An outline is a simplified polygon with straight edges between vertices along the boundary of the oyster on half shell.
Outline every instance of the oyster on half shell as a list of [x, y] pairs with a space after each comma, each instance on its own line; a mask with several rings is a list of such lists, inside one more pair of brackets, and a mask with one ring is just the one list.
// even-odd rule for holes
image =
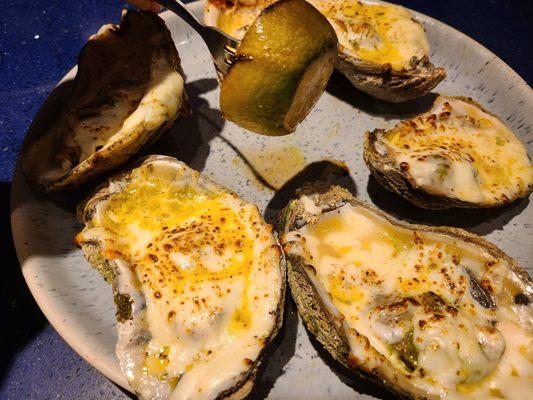
[[290, 202], [281, 214], [278, 231], [287, 257], [287, 276], [293, 298], [306, 325], [328, 352], [343, 365], [362, 376], [380, 383], [408, 398], [430, 400], [526, 399], [530, 397], [533, 369], [531, 344], [533, 340], [533, 283], [527, 272], [500, 249], [480, 237], [460, 229], [409, 224], [398, 221], [360, 201], [340, 187], [333, 187], [324, 192], [308, 194]]
[[174, 158], [163, 156], [150, 156], [135, 168], [113, 178], [79, 208], [79, 218], [86, 226], [75, 238], [87, 259], [113, 287], [117, 312], [118, 341], [116, 351], [122, 371], [140, 399], [163, 400], [167, 399], [194, 400], [242, 399], [251, 389], [265, 348], [276, 334], [282, 322], [285, 291], [285, 259], [272, 227], [265, 222], [256, 206], [241, 199], [236, 194], [206, 178]]
[[529, 195], [533, 189], [533, 166], [524, 145], [503, 123], [499, 118], [486, 111], [471, 98], [438, 96], [430, 111], [412, 119], [404, 121], [389, 130], [378, 129], [366, 134], [364, 146], [364, 159], [375, 178], [386, 188], [397, 193], [418, 206], [430, 209], [440, 209], [453, 207], [476, 208], [499, 206]]
[[[339, 55], [335, 67], [346, 76], [354, 86], [374, 97], [392, 102], [402, 102], [425, 95], [446, 77], [446, 71], [442, 68], [436, 68], [429, 60], [429, 45], [423, 28], [405, 8], [396, 5], [348, 0], [307, 0], [327, 17], [337, 34], [339, 42]], [[263, 9], [278, 0], [235, 0], [229, 1], [209, 0], [204, 13], [204, 23], [218, 27], [232, 36], [240, 38]]]
[[179, 57], [170, 34], [163, 20], [154, 13], [143, 11], [128, 11], [123, 14], [120, 25], [107, 24], [91, 37], [79, 54], [77, 71], [72, 90], [58, 116], [50, 128], [27, 139], [22, 151], [22, 168], [29, 180], [41, 191], [54, 191], [74, 187], [86, 181], [91, 177], [113, 168], [124, 162], [170, 127], [175, 119], [189, 111]]

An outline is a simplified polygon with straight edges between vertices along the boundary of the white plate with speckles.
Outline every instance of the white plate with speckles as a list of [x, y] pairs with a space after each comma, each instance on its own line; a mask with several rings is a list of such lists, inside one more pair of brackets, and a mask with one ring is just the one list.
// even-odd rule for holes
[[[379, 187], [369, 174], [362, 158], [362, 140], [364, 132], [376, 128], [388, 128], [420, 111], [432, 101], [426, 99], [401, 105], [384, 104], [359, 93], [339, 74], [335, 73], [327, 89], [315, 108], [294, 134], [284, 137], [266, 137], [253, 134], [221, 119], [218, 109], [218, 93], [216, 75], [208, 53], [201, 40], [188, 26], [171, 13], [161, 14], [171, 31], [187, 77], [187, 89], [194, 111], [192, 116], [177, 123], [170, 134], [150, 150], [175, 156], [220, 183], [234, 190], [247, 200], [257, 203], [269, 221], [293, 194], [296, 187], [320, 177], [347, 187], [361, 199], [371, 203], [401, 219], [431, 224], [460, 226], [486, 237], [531, 271], [529, 264], [533, 258], [533, 206], [527, 198], [496, 210], [429, 212], [418, 209]], [[121, 373], [114, 352], [116, 337], [114, 309], [111, 289], [89, 265], [71, 240], [81, 228], [72, 212], [66, 211], [29, 189], [18, 167], [13, 181], [12, 204], [12, 227], [17, 252], [24, 276], [41, 309], [58, 332], [87, 361], [120, 386], [129, 388]], [[425, 28], [432, 48], [431, 61], [438, 66], [444, 66], [448, 72], [448, 78], [436, 88], [436, 93], [470, 96], [501, 117], [533, 154], [533, 93], [530, 87], [509, 67], [495, 55], [471, 39], [444, 24], [421, 14], [413, 13]], [[265, 362], [264, 369], [258, 379], [252, 398], [287, 399], [391, 398], [391, 394], [370, 384], [349, 379], [331, 364], [328, 357], [311, 341], [289, 301], [286, 324]], [[53, 113], [63, 90], [57, 90], [35, 121], [32, 129], [38, 129]], [[203, 2], [190, 4], [195, 12], [201, 13]], [[254, 175], [253, 169], [268, 181], [264, 183]], [[344, 162], [349, 170], [348, 174], [335, 160]], [[73, 70], [63, 80], [73, 79]]]

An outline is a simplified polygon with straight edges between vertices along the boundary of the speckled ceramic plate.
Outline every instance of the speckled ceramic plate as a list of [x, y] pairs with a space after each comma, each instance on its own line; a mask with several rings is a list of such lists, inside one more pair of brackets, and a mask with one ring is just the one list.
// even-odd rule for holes
[[[309, 116], [292, 135], [284, 137], [265, 137], [253, 134], [221, 119], [218, 107], [218, 90], [215, 72], [208, 53], [200, 38], [181, 20], [167, 12], [162, 15], [171, 31], [182, 60], [187, 77], [187, 89], [194, 111], [192, 116], [175, 124], [171, 134], [149, 151], [170, 154], [238, 193], [244, 198], [258, 204], [269, 221], [303, 183], [319, 179], [339, 183], [369, 202], [401, 219], [431, 224], [460, 226], [487, 237], [527, 268], [533, 258], [533, 207], [527, 198], [495, 210], [430, 212], [418, 209], [384, 190], [371, 178], [362, 158], [362, 142], [364, 131], [376, 128], [389, 128], [398, 121], [421, 111], [432, 102], [430, 97], [403, 105], [392, 105], [373, 100], [358, 92], [339, 74], [335, 73], [325, 93]], [[13, 235], [22, 270], [30, 289], [47, 318], [67, 342], [92, 365], [120, 386], [129, 387], [121, 373], [114, 352], [116, 337], [114, 309], [111, 289], [90, 266], [72, 243], [72, 238], [81, 228], [72, 212], [66, 211], [28, 188], [18, 168], [13, 183], [12, 212]], [[531, 88], [513, 71], [492, 53], [461, 33], [431, 18], [415, 13], [426, 29], [432, 49], [431, 60], [448, 71], [448, 78], [436, 88], [438, 93], [471, 96], [505, 121], [533, 154], [533, 94]], [[279, 339], [265, 361], [253, 398], [285, 399], [360, 398], [391, 398], [389, 394], [372, 385], [350, 379], [332, 365], [329, 358], [309, 337], [289, 302], [286, 322]], [[54, 113], [65, 84], [49, 99], [31, 129], [38, 129]], [[200, 14], [203, 3], [194, 3], [190, 6]], [[73, 70], [64, 79], [73, 79]]]

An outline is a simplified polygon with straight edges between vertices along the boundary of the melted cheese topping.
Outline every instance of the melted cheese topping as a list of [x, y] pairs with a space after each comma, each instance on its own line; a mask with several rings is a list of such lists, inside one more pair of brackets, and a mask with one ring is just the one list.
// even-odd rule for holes
[[[412, 15], [403, 7], [391, 5], [382, 5], [355, 1], [321, 0], [309, 0], [322, 14], [326, 16], [336, 31], [342, 52], [356, 58], [377, 64], [390, 64], [394, 70], [410, 69], [412, 58], [420, 59], [429, 54], [429, 45], [422, 26], [414, 20]], [[216, 26], [229, 34], [238, 38], [242, 38], [247, 29], [265, 7], [275, 2], [271, 0], [243, 1], [235, 1], [233, 6], [228, 7], [226, 2], [212, 1], [210, 2], [220, 9], [216, 18]], [[214, 18], [209, 14], [215, 12], [209, 6], [206, 10], [205, 21], [210, 24]]]
[[[458, 399], [485, 399], [490, 398], [527, 399], [533, 382], [533, 361], [530, 348], [533, 343], [533, 306], [514, 303], [517, 293], [531, 292], [508, 267], [507, 263], [474, 246], [445, 235], [419, 232], [397, 227], [365, 208], [347, 205], [321, 215], [316, 222], [282, 236], [282, 243], [287, 253], [303, 257], [308, 275], [326, 304], [343, 322], [351, 348], [351, 361], [370, 370], [392, 368], [418, 390], [435, 398]], [[377, 353], [374, 357], [361, 342], [361, 334]], [[311, 203], [310, 213], [316, 215], [316, 207], [309, 198], [303, 204]], [[496, 302], [498, 308], [486, 308], [491, 301]], [[391, 366], [386, 367], [379, 357], [383, 357]]]
[[357, 1], [315, 0], [310, 2], [329, 19], [336, 32], [343, 52], [363, 60], [378, 64], [390, 64], [394, 70], [410, 69], [412, 58], [420, 59], [429, 54], [429, 45], [422, 26], [414, 20], [412, 15], [407, 10], [400, 6], [365, 3]]
[[479, 107], [457, 98], [439, 96], [430, 111], [412, 120], [404, 121], [386, 133], [376, 145], [377, 150], [384, 156], [391, 154], [397, 167], [406, 173], [414, 187], [424, 189], [430, 193], [485, 205], [496, 204], [527, 195], [533, 186], [533, 168], [525, 148], [512, 132], [497, 118], [483, 111]]
[[209, 189], [199, 181], [197, 173], [158, 161], [133, 170], [128, 183], [111, 188], [114, 193], [109, 199], [100, 203], [91, 223], [77, 238], [82, 243], [97, 239], [103, 243], [102, 256], [118, 266], [117, 283], [119, 292], [128, 294], [133, 301], [133, 319], [119, 324], [119, 341], [116, 350], [124, 372], [141, 398], [174, 399], [214, 399], [222, 392], [232, 388], [244, 378], [252, 363], [256, 360], [275, 326], [276, 314], [281, 295], [280, 252], [271, 228], [263, 222], [256, 207], [243, 201], [233, 194]]
[[[64, 123], [64, 130], [68, 133], [56, 158], [63, 171], [70, 169], [83, 162], [99, 151], [107, 149], [126, 137], [137, 136], [144, 132], [150, 132], [155, 130], [178, 113], [183, 104], [184, 79], [168, 62], [166, 57], [162, 54], [154, 54], [151, 61], [150, 80], [146, 83], [137, 87], [126, 87], [114, 89], [107, 94], [106, 102], [90, 109], [76, 110], [76, 114], [69, 114]], [[53, 174], [63, 173], [54, 170]]]
[[237, 0], [233, 1], [217, 0], [209, 0], [204, 13], [204, 22], [208, 25], [215, 26], [230, 35], [240, 40], [243, 38], [245, 33], [262, 11], [266, 7], [276, 2], [278, 0]]

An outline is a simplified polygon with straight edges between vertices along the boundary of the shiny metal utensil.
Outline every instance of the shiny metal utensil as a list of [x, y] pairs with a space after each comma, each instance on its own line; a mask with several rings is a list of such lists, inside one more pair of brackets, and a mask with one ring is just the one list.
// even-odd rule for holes
[[207, 26], [200, 22], [186, 7], [180, 0], [154, 0], [159, 4], [171, 11], [187, 22], [203, 39], [207, 46], [212, 56], [216, 68], [220, 78], [223, 78], [227, 73], [233, 61], [239, 41], [223, 32], [217, 28]]

